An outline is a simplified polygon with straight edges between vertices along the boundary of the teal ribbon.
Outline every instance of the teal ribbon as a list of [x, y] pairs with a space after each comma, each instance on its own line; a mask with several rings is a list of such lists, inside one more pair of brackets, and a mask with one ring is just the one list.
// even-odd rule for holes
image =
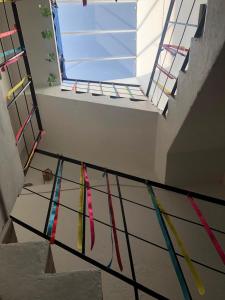
[[50, 238], [52, 231], [54, 222], [56, 211], [57, 206], [59, 199], [61, 184], [62, 169], [63, 163], [61, 160], [60, 162], [57, 174], [55, 175], [57, 176], [56, 181], [55, 188], [53, 196], [53, 201], [50, 213], [50, 215], [47, 230], [47, 234]]
[[163, 218], [160, 210], [157, 203], [156, 197], [154, 193], [153, 188], [149, 185], [147, 185], [148, 191], [150, 195], [153, 205], [155, 209], [158, 221], [163, 235], [167, 246], [169, 251], [170, 257], [172, 261], [176, 274], [182, 290], [184, 299], [187, 300], [191, 300], [192, 298], [188, 287], [185, 278], [178, 260], [171, 240], [170, 236]]
[[22, 48], [19, 47], [19, 48], [14, 49], [16, 50], [12, 49], [8, 50], [4, 52], [1, 52], [0, 54], [0, 58], [3, 58], [10, 55], [15, 54], [16, 54], [22, 51]]

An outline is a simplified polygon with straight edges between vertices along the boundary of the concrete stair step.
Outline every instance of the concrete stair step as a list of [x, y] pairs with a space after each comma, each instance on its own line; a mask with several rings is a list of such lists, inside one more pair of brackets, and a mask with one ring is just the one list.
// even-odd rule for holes
[[0, 266], [1, 264], [0, 273], [0, 278], [4, 279], [6, 273], [8, 278], [18, 277], [24, 274], [31, 275], [39, 275], [45, 272], [47, 267], [47, 263], [50, 256], [50, 250], [48, 242], [42, 241], [44, 242], [34, 242], [20, 243], [0, 244]]
[[94, 299], [98, 300], [102, 299], [101, 274], [99, 270], [78, 271], [56, 274], [49, 244], [47, 241], [39, 242], [15, 243], [9, 244], [0, 244], [0, 300], [50, 300], [52, 299], [57, 300], [75, 300]]

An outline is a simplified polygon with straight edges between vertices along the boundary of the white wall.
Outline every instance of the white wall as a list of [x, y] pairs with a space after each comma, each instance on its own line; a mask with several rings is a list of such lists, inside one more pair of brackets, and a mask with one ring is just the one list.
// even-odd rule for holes
[[5, 100], [3, 97], [1, 89], [0, 90], [0, 146], [1, 144], [0, 151], [0, 232], [6, 222], [14, 204], [17, 196], [20, 192], [22, 187], [24, 178], [22, 168], [19, 157], [17, 149], [15, 144], [14, 137]]
[[38, 91], [38, 102], [43, 125], [47, 132], [42, 148], [82, 160], [87, 161], [107, 167], [148, 178], [154, 178], [154, 174], [155, 138], [158, 114], [157, 110], [150, 103], [144, 102], [141, 105], [137, 102], [133, 102], [127, 99], [110, 99], [106, 97], [94, 97], [88, 94], [79, 95], [75, 95], [71, 92], [61, 92], [58, 87]]

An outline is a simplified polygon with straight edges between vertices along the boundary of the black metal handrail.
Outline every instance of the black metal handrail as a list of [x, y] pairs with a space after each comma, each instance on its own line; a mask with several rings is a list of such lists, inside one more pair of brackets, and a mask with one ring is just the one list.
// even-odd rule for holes
[[[26, 52], [24, 40], [19, 18], [16, 2], [6, 3], [3, 0], [3, 3], [0, 3], [0, 9], [3, 10], [6, 23], [9, 31], [12, 24], [10, 24], [11, 20], [8, 15], [9, 14], [8, 10], [11, 7], [14, 18], [14, 24], [17, 30], [18, 37], [21, 51], [18, 52], [13, 39], [12, 36], [7, 37], [11, 42], [13, 52], [13, 56], [7, 59], [5, 54], [3, 41], [0, 38], [0, 44], [2, 48], [4, 61], [0, 65], [2, 67], [15, 57], [19, 55], [24, 64], [25, 68], [25, 72], [24, 76], [27, 77], [26, 83], [22, 84], [22, 87], [16, 95], [13, 91], [13, 98], [8, 104], [7, 102], [7, 107], [9, 110], [13, 107], [15, 107], [20, 126], [23, 130], [21, 136], [23, 139], [26, 152], [27, 156], [26, 161], [28, 160], [31, 154], [32, 148], [30, 151], [30, 144], [39, 140], [40, 133], [43, 129], [41, 120], [38, 108], [36, 96], [30, 68], [28, 58]], [[21, 112], [23, 105], [21, 101], [19, 101], [22, 95], [24, 96], [26, 111], [27, 109], [27, 117], [30, 115], [32, 119], [23, 127], [22, 113]], [[9, 79], [11, 89], [13, 89], [13, 82], [11, 72], [11, 68], [9, 64], [5, 69]], [[25, 133], [28, 123], [31, 128], [33, 138], [32, 142], [31, 138], [27, 139]], [[28, 88], [30, 89], [32, 106], [35, 109], [31, 115], [31, 110], [28, 98], [26, 92]], [[23, 79], [21, 67], [18, 61], [13, 62], [17, 67], [18, 72], [21, 82]], [[37, 122], [38, 132], [35, 132], [35, 128], [32, 122]], [[23, 153], [21, 153], [21, 161], [23, 161]]]
[[[212, 197], [191, 191], [167, 185], [146, 179], [130, 175], [120, 172], [99, 166], [88, 163], [85, 163], [86, 167], [103, 173], [107, 173], [115, 176], [116, 180], [114, 184], [118, 188], [118, 195], [112, 194], [112, 197], [119, 201], [123, 223], [123, 228], [116, 227], [117, 231], [125, 235], [125, 237], [129, 258], [129, 263], [131, 271], [131, 277], [130, 277], [119, 272], [86, 254], [85, 247], [86, 234], [83, 235], [83, 251], [80, 252], [55, 239], [55, 244], [65, 250], [88, 262], [107, 273], [112, 275], [133, 287], [135, 299], [139, 299], [139, 292], [141, 291], [157, 299], [168, 299], [168, 297], [164, 296], [138, 281], [136, 277], [136, 272], [133, 260], [133, 256], [129, 238], [131, 237], [167, 252], [169, 251], [166, 247], [137, 235], [130, 232], [126, 220], [126, 214], [124, 208], [124, 202], [130, 203], [133, 205], [140, 206], [149, 210], [156, 212], [155, 208], [143, 204], [123, 197], [121, 190], [119, 178], [125, 178], [139, 183], [143, 183], [145, 187], [150, 186], [159, 188], [168, 191], [174, 192], [178, 194], [192, 197], [202, 201], [210, 203], [214, 205], [220, 205], [221, 209], [225, 206], [225, 200]], [[57, 170], [59, 166], [59, 161], [74, 164], [79, 166], [84, 163], [75, 159], [42, 150], [37, 150], [36, 152], [42, 155], [51, 157], [58, 161], [56, 172], [53, 174], [54, 178], [54, 183], [51, 189], [51, 197], [46, 197], [43, 193], [49, 194], [50, 192], [45, 190], [45, 192], [38, 192], [30, 188], [23, 188], [30, 193], [21, 194], [24, 195], [34, 194], [49, 202], [48, 210], [45, 221], [43, 232], [37, 229], [14, 216], [11, 216], [12, 220], [18, 224], [47, 240], [50, 239], [46, 231], [49, 219], [50, 209], [53, 203], [57, 204], [57, 202], [53, 200], [53, 192], [55, 188], [55, 183], [58, 178], [66, 182], [70, 182], [77, 185], [78, 189], [84, 184], [67, 178], [62, 175], [59, 176]], [[225, 275], [224, 271], [199, 260], [191, 258], [192, 262], [210, 271], [223, 275]], [[82, 216], [84, 226], [89, 216], [84, 209], [82, 212], [63, 203], [59, 203], [59, 206], [78, 214]], [[203, 228], [203, 225], [197, 222], [172, 214], [166, 212], [165, 214], [169, 216], [191, 224]], [[111, 229], [113, 225], [94, 217], [94, 221]], [[109, 192], [102, 189], [96, 188], [99, 186], [89, 186], [93, 190], [108, 195]], [[224, 231], [210, 226], [211, 229], [219, 234], [225, 235]], [[43, 172], [43, 170], [32, 166], [30, 168], [39, 172]], [[183, 255], [175, 251], [176, 256], [184, 259]], [[71, 189], [61, 189], [62, 192]]]
[[[164, 70], [163, 68], [167, 55], [167, 50], [164, 56], [163, 61], [160, 65], [159, 72], [156, 79], [154, 79], [156, 75], [156, 71], [158, 63], [163, 47], [169, 24], [172, 23], [174, 26], [171, 34], [170, 35], [169, 42], [166, 44], [170, 45], [175, 33], [176, 26], [180, 24], [178, 21], [180, 15], [184, 4], [185, 4], [185, 0], [182, 0], [178, 7], [178, 11], [176, 15], [176, 21], [171, 22], [170, 18], [174, 9], [172, 8], [168, 12], [167, 18], [165, 22], [164, 27], [155, 61], [153, 70], [151, 74], [150, 81], [148, 86], [147, 95], [149, 96], [151, 90], [153, 86], [153, 81], [155, 84], [151, 94], [151, 100], [155, 105], [159, 107], [162, 97], [164, 93], [168, 96], [169, 92], [173, 98], [177, 88], [177, 78], [171, 78], [176, 80], [173, 88], [171, 92], [166, 91], [166, 87], [169, 77], [170, 76], [166, 76], [165, 84], [159, 84], [159, 87], [161, 91], [159, 98], [155, 104], [155, 95], [157, 87], [159, 82], [160, 77]], [[169, 70], [166, 72], [170, 75], [176, 59], [179, 54], [179, 47], [180, 47], [187, 29], [189, 26], [193, 26], [195, 24], [190, 24], [189, 21], [195, 8], [197, 4], [196, 0], [193, 0], [186, 22], [182, 22], [182, 26], [184, 26], [184, 28], [181, 36], [180, 41], [177, 46], [177, 50], [174, 52], [174, 56], [171, 64]], [[194, 26], [198, 29], [193, 37], [199, 38], [202, 35], [204, 28], [206, 12], [206, 4], [200, 4], [199, 24]], [[181, 70], [186, 69], [189, 59], [189, 51], [188, 51], [184, 60]], [[167, 112], [168, 106], [168, 100], [162, 110], [165, 117]]]

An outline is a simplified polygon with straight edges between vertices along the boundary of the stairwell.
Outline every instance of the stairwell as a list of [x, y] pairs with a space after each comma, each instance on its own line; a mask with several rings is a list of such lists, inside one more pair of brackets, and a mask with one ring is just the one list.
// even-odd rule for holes
[[40, 299], [44, 300], [51, 299], [55, 299], [59, 300], [64, 299], [82, 299], [102, 299], [101, 280], [101, 275], [100, 271], [81, 271], [62, 273], [55, 273], [54, 263], [53, 263], [50, 246], [48, 242], [28, 242], [26, 243], [20, 243], [0, 244], [0, 262], [1, 266], [0, 277], [0, 298], [3, 300]]

